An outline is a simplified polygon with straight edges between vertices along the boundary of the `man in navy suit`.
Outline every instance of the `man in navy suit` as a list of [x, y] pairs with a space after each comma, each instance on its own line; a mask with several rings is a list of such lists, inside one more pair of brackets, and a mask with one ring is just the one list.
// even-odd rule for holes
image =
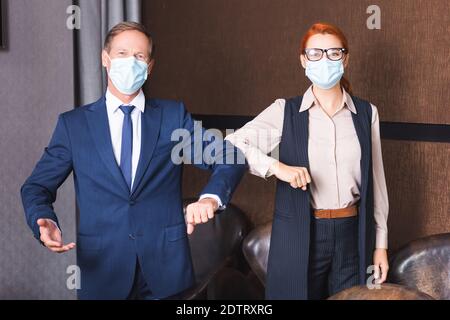
[[[200, 128], [200, 141], [193, 141], [195, 123], [181, 102], [152, 99], [146, 100], [141, 89], [154, 64], [152, 56], [153, 40], [141, 24], [126, 22], [115, 26], [108, 34], [102, 54], [102, 62], [108, 73], [108, 91], [100, 100], [60, 115], [52, 139], [31, 175], [24, 184], [21, 191], [27, 222], [37, 239], [51, 251], [61, 253], [73, 249], [76, 243], [63, 244], [58, 220], [53, 208], [57, 190], [71, 172], [73, 172], [79, 216], [76, 245], [77, 249], [77, 262], [81, 272], [81, 289], [77, 291], [79, 299], [163, 299], [178, 293], [192, 286], [194, 282], [193, 270], [187, 235], [193, 231], [195, 225], [213, 218], [214, 212], [227, 204], [246, 169], [245, 163], [227, 163], [222, 159], [239, 158], [238, 150], [223, 142], [205, 142], [202, 138], [204, 130]], [[181, 185], [182, 167], [173, 150], [181, 145], [183, 158], [202, 168], [212, 170], [212, 177], [202, 192], [199, 201], [187, 207], [186, 220], [183, 214]], [[199, 142], [201, 150], [214, 144], [216, 152], [208, 157], [197, 153]], [[183, 136], [182, 142], [174, 140], [174, 136]]]

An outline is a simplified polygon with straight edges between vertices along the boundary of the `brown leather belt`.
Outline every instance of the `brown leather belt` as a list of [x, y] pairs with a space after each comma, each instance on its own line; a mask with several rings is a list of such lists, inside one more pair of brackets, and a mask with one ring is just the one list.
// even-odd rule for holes
[[353, 206], [345, 208], [337, 209], [329, 209], [313, 210], [313, 212], [314, 216], [318, 219], [326, 219], [343, 218], [352, 217], [357, 215], [358, 211], [358, 207], [357, 205], [353, 205]]

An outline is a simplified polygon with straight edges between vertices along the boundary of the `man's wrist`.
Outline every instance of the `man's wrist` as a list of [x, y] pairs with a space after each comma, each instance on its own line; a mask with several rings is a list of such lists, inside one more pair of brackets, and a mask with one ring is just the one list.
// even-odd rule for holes
[[199, 197], [199, 201], [203, 200], [204, 199], [209, 199], [214, 200], [215, 205], [214, 206], [214, 211], [218, 210], [222, 210], [225, 209], [225, 206], [223, 206], [222, 202], [218, 196], [213, 194], [204, 194]]
[[211, 198], [207, 197], [202, 199], [203, 200], [207, 200], [212, 202], [213, 204], [213, 209], [214, 211], [218, 210], [219, 206], [219, 205], [216, 199]]

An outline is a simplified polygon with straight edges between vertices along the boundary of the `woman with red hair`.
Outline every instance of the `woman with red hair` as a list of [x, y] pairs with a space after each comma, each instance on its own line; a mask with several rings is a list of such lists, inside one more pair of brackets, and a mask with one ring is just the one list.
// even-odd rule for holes
[[[349, 51], [347, 39], [338, 27], [324, 23], [316, 23], [308, 30], [301, 43], [299, 58], [306, 76], [313, 83], [302, 96], [286, 99], [278, 99], [253, 120], [226, 138], [245, 153], [252, 174], [265, 178], [275, 174], [277, 181], [275, 207], [267, 274], [266, 299], [323, 299], [349, 287], [362, 284], [385, 281], [388, 269], [387, 248], [387, 232], [388, 200], [382, 159], [377, 108], [368, 102], [353, 96], [349, 82], [342, 76], [349, 62]], [[273, 154], [277, 146], [279, 158]]]

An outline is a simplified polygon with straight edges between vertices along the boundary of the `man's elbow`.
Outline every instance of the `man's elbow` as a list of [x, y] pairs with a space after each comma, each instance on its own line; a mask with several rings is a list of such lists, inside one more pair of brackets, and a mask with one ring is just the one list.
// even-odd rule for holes
[[21, 198], [23, 203], [25, 203], [26, 197], [28, 193], [29, 195], [30, 186], [28, 182], [29, 181], [25, 181], [23, 185], [21, 186], [20, 191]]

